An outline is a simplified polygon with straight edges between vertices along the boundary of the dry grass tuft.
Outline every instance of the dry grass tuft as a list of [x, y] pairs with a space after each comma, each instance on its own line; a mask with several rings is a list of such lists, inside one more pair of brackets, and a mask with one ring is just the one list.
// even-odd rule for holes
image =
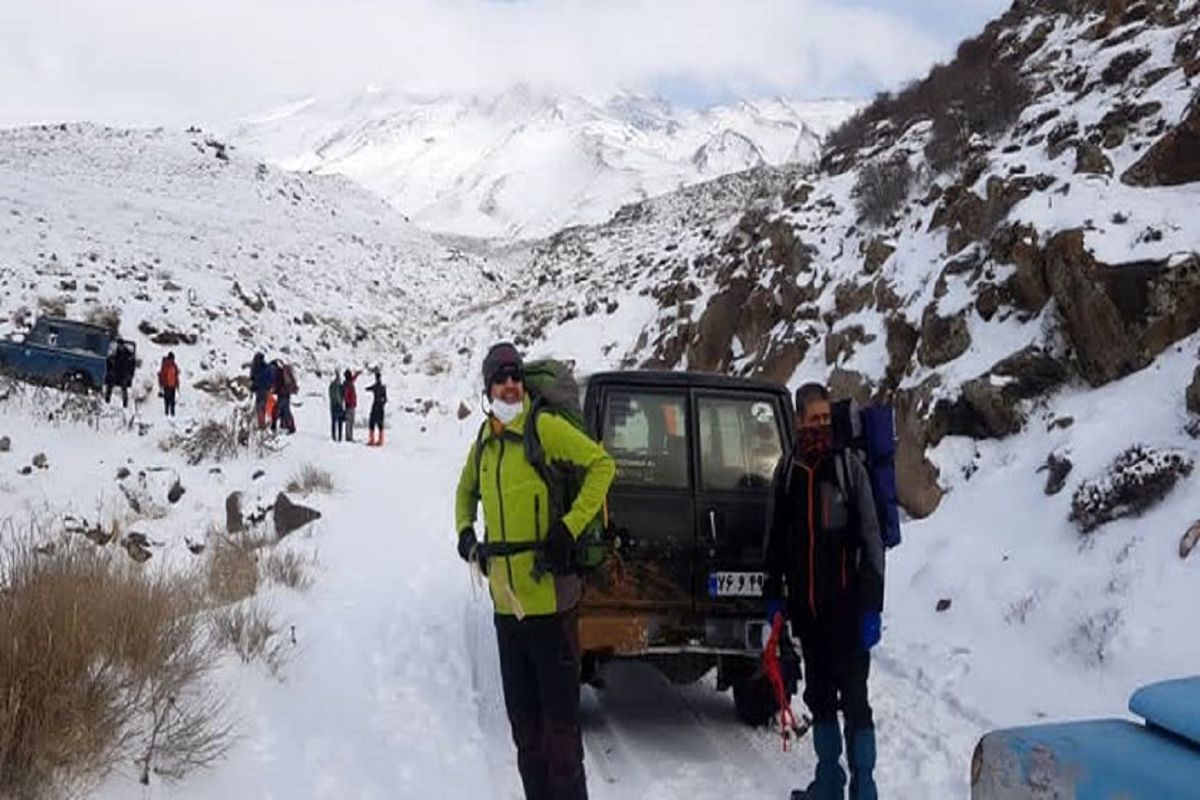
[[255, 541], [239, 540], [224, 536], [217, 536], [210, 539], [206, 578], [209, 598], [217, 604], [233, 603], [253, 595], [257, 589], [259, 577], [258, 555]]
[[218, 610], [212, 617], [212, 629], [218, 647], [231, 649], [247, 664], [260, 660], [274, 676], [278, 676], [287, 660], [287, 644], [281, 637], [270, 614], [260, 606], [253, 603], [243, 603]]
[[281, 553], [273, 551], [263, 564], [263, 571], [266, 578], [275, 583], [296, 590], [303, 590], [309, 588], [313, 582], [312, 570], [315, 564], [315, 560], [303, 556], [295, 552], [291, 551]]
[[332, 474], [327, 470], [312, 464], [306, 464], [293, 475], [286, 487], [288, 493], [301, 494], [306, 494], [314, 492], [328, 493], [333, 491], [334, 485]]
[[230, 728], [223, 721], [223, 703], [211, 693], [207, 678], [215, 659], [201, 612], [204, 600], [193, 579], [138, 569], [119, 554], [68, 537], [47, 548], [22, 539], [0, 549], [0, 735], [0, 796], [27, 800], [83, 793], [119, 763], [138, 763], [145, 784], [152, 774], [174, 779], [220, 758], [230, 741]]

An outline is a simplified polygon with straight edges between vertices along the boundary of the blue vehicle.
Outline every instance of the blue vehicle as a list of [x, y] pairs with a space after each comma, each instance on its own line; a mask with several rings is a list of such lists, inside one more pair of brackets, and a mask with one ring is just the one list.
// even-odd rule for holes
[[1133, 694], [1129, 704], [1130, 711], [1143, 720], [1142, 724], [1122, 719], [1095, 720], [1033, 726], [995, 731], [984, 736], [976, 747], [972, 765], [972, 800], [1023, 800], [1027, 798], [1066, 800], [1178, 800], [1200, 798], [1200, 676], [1147, 685]]
[[61, 318], [39, 317], [31, 331], [20, 340], [0, 340], [0, 371], [19, 379], [84, 393], [102, 388], [106, 383], [128, 387], [132, 381], [133, 368], [113, 370], [114, 363], [135, 364], [136, 344], [119, 338], [106, 327]]

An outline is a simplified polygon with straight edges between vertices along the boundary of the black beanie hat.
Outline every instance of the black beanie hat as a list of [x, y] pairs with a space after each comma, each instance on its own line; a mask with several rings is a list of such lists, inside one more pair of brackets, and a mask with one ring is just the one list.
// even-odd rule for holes
[[490, 348], [483, 361], [482, 372], [485, 390], [490, 387], [494, 378], [504, 368], [511, 367], [519, 370], [523, 368], [523, 362], [520, 354], [514, 345], [508, 342], [502, 342], [494, 345]]

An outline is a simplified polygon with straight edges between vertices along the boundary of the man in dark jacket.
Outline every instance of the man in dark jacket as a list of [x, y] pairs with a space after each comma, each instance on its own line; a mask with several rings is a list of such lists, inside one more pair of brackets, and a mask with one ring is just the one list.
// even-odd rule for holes
[[382, 446], [384, 442], [384, 416], [387, 399], [387, 392], [381, 376], [381, 370], [378, 366], [373, 370], [374, 383], [366, 388], [373, 395], [373, 399], [369, 415], [369, 436], [367, 444], [371, 446]]
[[769, 620], [785, 612], [801, 642], [805, 679], [804, 700], [813, 719], [813, 742], [818, 760], [815, 777], [807, 790], [794, 792], [792, 797], [813, 800], [845, 797], [846, 775], [839, 762], [843, 739], [836, 714], [840, 708], [844, 716], [847, 763], [850, 773], [850, 798], [872, 800], [878, 796], [873, 776], [876, 754], [873, 715], [868, 699], [869, 650], [880, 640], [884, 583], [884, 548], [877, 520], [869, 474], [857, 454], [834, 446], [830, 397], [825, 386], [807, 383], [797, 391], [797, 438], [794, 450], [781, 461], [775, 473], [772, 512], [769, 518], [766, 545], [767, 578], [764, 588]]
[[294, 372], [291, 365], [277, 358], [273, 363], [274, 371], [274, 384], [273, 388], [276, 396], [276, 405], [271, 424], [271, 430], [276, 431], [278, 425], [281, 421], [285, 430], [288, 434], [294, 434], [296, 430], [295, 422], [291, 409], [291, 398], [297, 388]]
[[267, 363], [263, 352], [258, 352], [253, 356], [250, 368], [250, 381], [255, 400], [255, 408], [257, 424], [260, 429], [265, 428], [267, 422], [266, 415], [267, 399], [274, 382], [274, 376], [271, 365]]
[[342, 441], [345, 418], [344, 395], [344, 389], [339, 372], [335, 369], [332, 374], [332, 379], [328, 387], [329, 404], [331, 419], [331, 435], [334, 442]]

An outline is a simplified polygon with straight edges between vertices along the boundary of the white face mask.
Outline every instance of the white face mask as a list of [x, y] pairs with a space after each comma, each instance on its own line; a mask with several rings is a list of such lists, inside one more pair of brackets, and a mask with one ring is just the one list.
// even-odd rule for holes
[[523, 402], [509, 403], [497, 399], [493, 399], [491, 403], [491, 413], [505, 425], [513, 421], [523, 410]]

